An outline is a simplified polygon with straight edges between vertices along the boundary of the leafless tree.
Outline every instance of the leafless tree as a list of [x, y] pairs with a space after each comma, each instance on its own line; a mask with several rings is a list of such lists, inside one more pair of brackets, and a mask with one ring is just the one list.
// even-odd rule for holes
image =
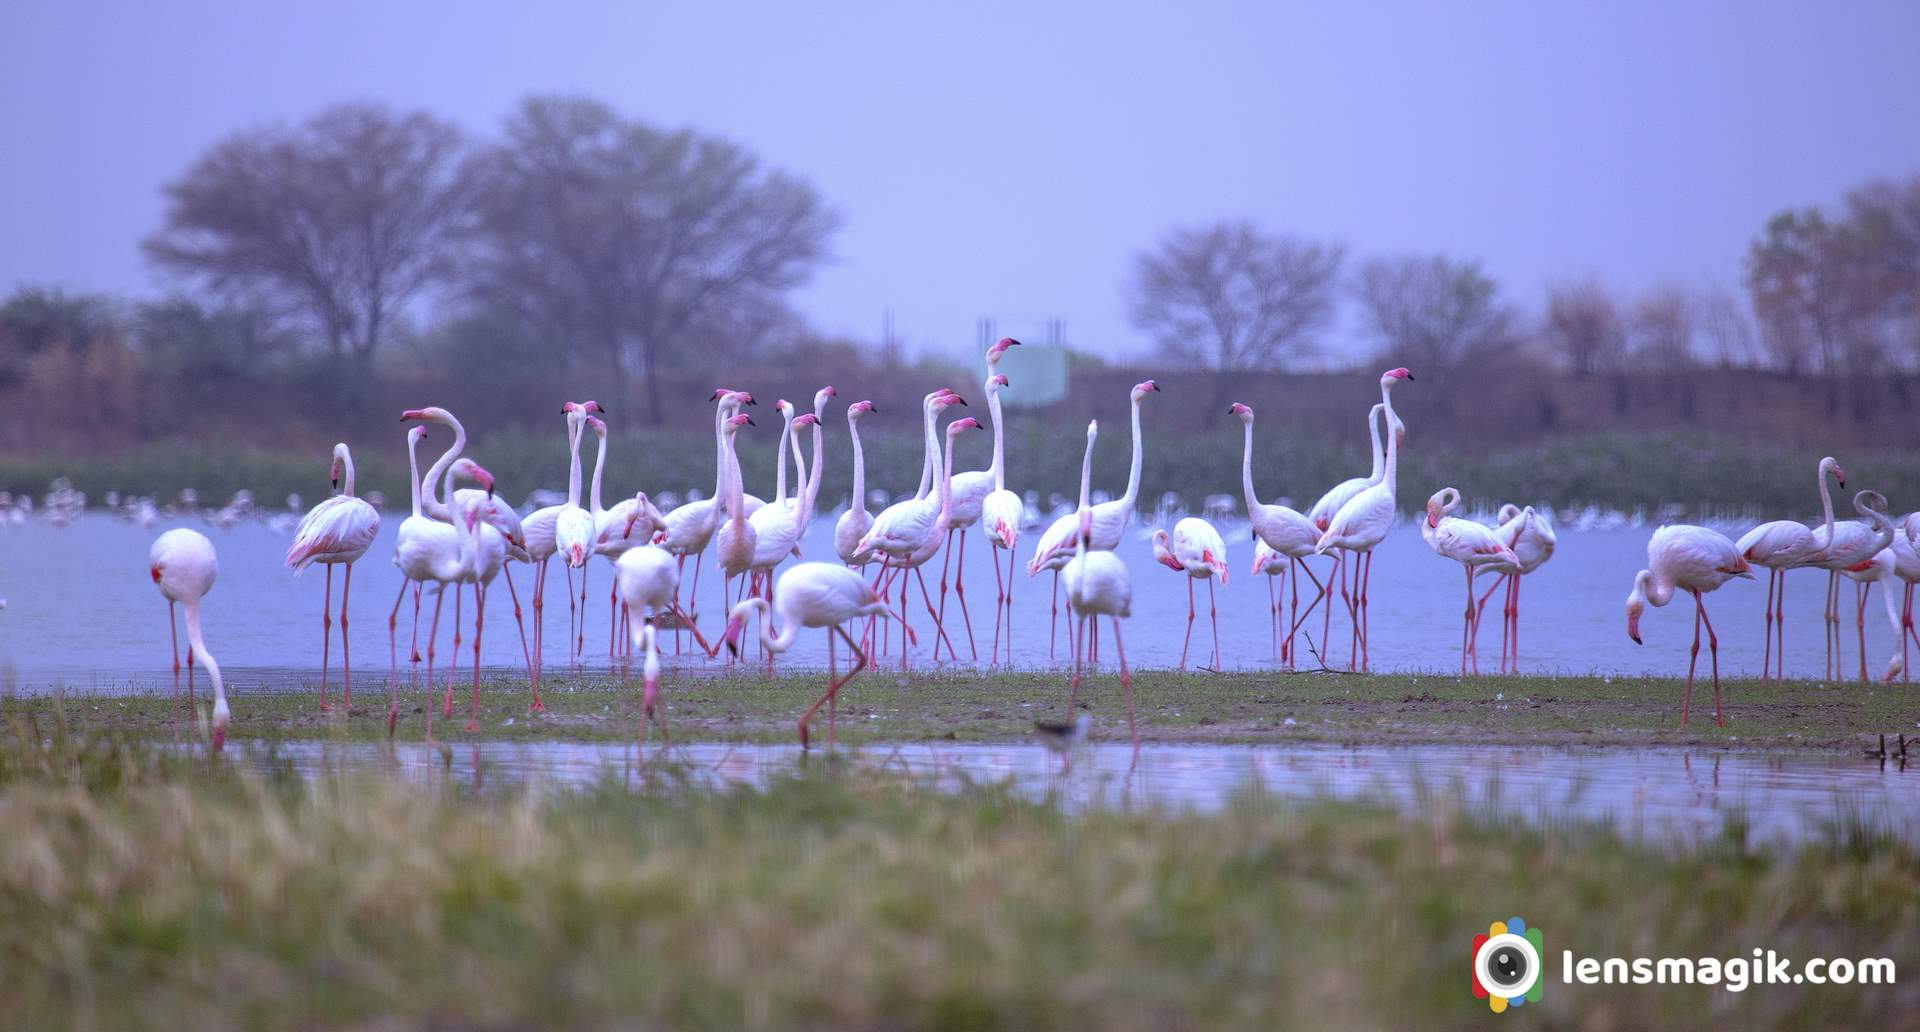
[[1246, 221], [1225, 221], [1207, 225], [1174, 229], [1149, 250], [1138, 253], [1125, 291], [1134, 325], [1153, 337], [1161, 353], [1170, 360], [1226, 373], [1279, 368], [1311, 347], [1313, 335], [1325, 328], [1335, 309], [1337, 279], [1344, 255], [1342, 246], [1265, 232]]
[[1661, 373], [1687, 369], [1695, 364], [1694, 340], [1696, 321], [1694, 302], [1688, 290], [1669, 284], [1656, 287], [1635, 302], [1629, 322], [1630, 357], [1641, 368]]
[[143, 243], [148, 258], [163, 270], [195, 280], [240, 303], [294, 317], [318, 331], [333, 354], [351, 359], [362, 376], [370, 371], [374, 355], [420, 292], [445, 270], [446, 243], [466, 208], [466, 193], [459, 169], [464, 144], [458, 129], [424, 112], [397, 113], [378, 105], [350, 104], [324, 110], [297, 127], [273, 126], [239, 132], [215, 144], [165, 190], [168, 202], [164, 226]]
[[1625, 350], [1625, 333], [1617, 306], [1609, 292], [1597, 280], [1590, 280], [1554, 286], [1548, 289], [1544, 334], [1547, 342], [1576, 376], [1588, 376], [1617, 369]]
[[1438, 256], [1411, 256], [1371, 259], [1361, 267], [1357, 291], [1368, 325], [1386, 358], [1442, 375], [1467, 363], [1516, 345], [1517, 313], [1497, 298], [1497, 284], [1481, 270], [1479, 263]]
[[1745, 305], [1737, 294], [1721, 285], [1704, 287], [1695, 296], [1695, 307], [1703, 343], [1715, 362], [1724, 368], [1745, 368], [1761, 365], [1765, 358], [1752, 322]]
[[591, 348], [603, 355], [616, 392], [625, 395], [630, 351], [637, 352], [654, 420], [660, 417], [658, 371], [673, 358], [687, 365], [712, 365], [736, 341], [708, 334], [764, 331], [786, 292], [804, 281], [826, 256], [827, 240], [840, 221], [807, 182], [781, 171], [765, 169], [755, 157], [730, 142], [686, 130], [668, 131], [621, 116], [604, 104], [582, 98], [528, 98], [506, 122], [502, 140], [476, 157], [472, 171], [479, 188], [471, 273], [475, 288], [494, 303], [506, 304], [561, 346]]

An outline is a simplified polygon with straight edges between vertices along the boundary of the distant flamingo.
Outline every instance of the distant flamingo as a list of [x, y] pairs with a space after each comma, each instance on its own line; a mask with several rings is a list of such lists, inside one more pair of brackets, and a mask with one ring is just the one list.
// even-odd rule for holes
[[[862, 616], [887, 617], [891, 614], [860, 575], [839, 564], [807, 561], [790, 568], [779, 577], [772, 604], [758, 596], [746, 599], [733, 609], [723, 639], [729, 650], [738, 655], [740, 637], [748, 616], [758, 610], [760, 643], [772, 654], [792, 647], [802, 628], [826, 629], [829, 646], [830, 673], [827, 691], [800, 715], [797, 734], [803, 748], [809, 747], [809, 720], [823, 703], [829, 707], [828, 748], [835, 746], [837, 692], [866, 666], [869, 659], [841, 625]], [[853, 665], [844, 679], [837, 674], [834, 635], [846, 642], [853, 656]], [[781, 626], [776, 636], [770, 624], [776, 612]]]
[[[1372, 552], [1391, 530], [1397, 513], [1395, 491], [1398, 452], [1405, 431], [1393, 408], [1390, 394], [1396, 382], [1414, 379], [1405, 367], [1387, 370], [1379, 379], [1385, 418], [1389, 427], [1382, 481], [1355, 494], [1334, 513], [1315, 548], [1322, 555], [1332, 549], [1355, 553], [1352, 571], [1354, 591], [1348, 596], [1345, 574], [1341, 574], [1343, 599], [1347, 602], [1359, 656], [1358, 669], [1369, 669], [1368, 614]], [[1349, 670], [1357, 666], [1350, 651]]]
[[320, 688], [320, 709], [332, 709], [327, 699], [328, 662], [330, 650], [332, 573], [335, 565], [346, 566], [340, 617], [343, 653], [343, 708], [351, 710], [350, 646], [348, 612], [353, 564], [365, 554], [377, 535], [380, 521], [377, 512], [368, 502], [355, 496], [355, 471], [348, 445], [339, 442], [333, 449], [330, 475], [334, 488], [343, 488], [342, 493], [323, 500], [302, 518], [286, 557], [286, 564], [298, 574], [314, 562], [326, 565], [326, 594], [323, 606], [323, 661]]
[[1164, 529], [1155, 531], [1152, 540], [1156, 562], [1186, 575], [1189, 597], [1189, 611], [1181, 658], [1181, 669], [1185, 671], [1193, 624], [1195, 620], [1194, 581], [1204, 579], [1208, 582], [1210, 619], [1212, 623], [1213, 648], [1211, 669], [1218, 670], [1221, 662], [1214, 592], [1215, 577], [1223, 586], [1228, 581], [1228, 563], [1225, 543], [1216, 529], [1203, 518], [1185, 517], [1176, 523], [1171, 534]]
[[156, 539], [149, 553], [150, 576], [168, 602], [170, 631], [173, 642], [175, 675], [180, 669], [174, 617], [175, 604], [183, 605], [189, 646], [187, 657], [189, 701], [192, 697], [192, 668], [196, 656], [207, 671], [214, 693], [212, 717], [212, 749], [216, 754], [222, 750], [230, 717], [230, 712], [218, 663], [205, 647], [200, 620], [200, 601], [212, 587], [218, 575], [217, 555], [211, 541], [196, 531], [182, 528], [167, 531]]
[[[956, 404], [966, 406], [966, 402], [950, 389], [942, 387], [923, 397], [923, 468], [917, 488], [911, 499], [887, 507], [891, 509], [903, 504], [927, 505], [935, 490], [935, 480], [939, 473], [940, 445], [936, 419], [939, 413]], [[894, 566], [890, 571], [889, 560], [881, 556], [882, 569], [874, 584], [876, 592], [883, 602], [892, 603], [892, 581], [899, 580], [903, 614], [909, 580], [895, 570], [904, 571], [905, 565]], [[879, 643], [879, 651], [884, 651], [890, 634], [888, 628], [879, 628], [884, 633]], [[910, 626], [902, 623], [903, 638], [914, 638]], [[874, 620], [868, 620], [867, 635], [871, 636], [876, 628]], [[935, 659], [938, 659], [938, 636], [936, 636]], [[887, 510], [875, 516], [875, 525]], [[932, 607], [929, 601], [926, 605], [931, 613]], [[871, 650], [874, 646], [870, 643], [866, 646]]]
[[[953, 498], [946, 521], [946, 553], [943, 558], [940, 586], [941, 598], [938, 619], [943, 623], [950, 561], [957, 563], [955, 586], [969, 642], [972, 660], [977, 663], [977, 654], [964, 593], [965, 548], [968, 529], [982, 519], [984, 498], [1004, 484], [1004, 437], [998, 392], [1008, 382], [1005, 377], [997, 374], [998, 363], [1009, 348], [1021, 345], [1019, 341], [1009, 337], [1001, 339], [987, 349], [985, 358], [988, 374], [983, 386], [993, 424], [994, 444], [991, 462], [987, 470], [956, 473], [953, 479]], [[956, 530], [959, 536], [958, 557], [954, 556], [953, 541]]]
[[1137, 761], [1139, 740], [1135, 718], [1130, 673], [1125, 656], [1120, 620], [1131, 616], [1131, 577], [1124, 563], [1111, 551], [1092, 551], [1095, 531], [1093, 510], [1090, 504], [1091, 454], [1098, 431], [1097, 422], [1089, 422], [1079, 501], [1075, 555], [1062, 572], [1070, 605], [1078, 626], [1073, 643], [1075, 660], [1068, 707], [1068, 718], [1073, 718], [1081, 676], [1081, 655], [1084, 647], [1091, 660], [1092, 640], [1091, 624], [1104, 614], [1111, 621], [1120, 668], [1120, 679], [1126, 702], [1129, 729]]
[[1501, 507], [1494, 533], [1504, 544], [1513, 549], [1519, 562], [1518, 573], [1501, 572], [1493, 585], [1479, 598], [1475, 620], [1476, 635], [1488, 598], [1504, 584], [1507, 588], [1503, 617], [1502, 673], [1518, 673], [1518, 607], [1521, 578], [1535, 571], [1552, 557], [1557, 546], [1557, 536], [1548, 515], [1529, 506], [1523, 509], [1510, 503]]
[[1702, 594], [1713, 591], [1737, 577], [1753, 579], [1750, 565], [1731, 540], [1716, 531], [1693, 525], [1671, 525], [1655, 530], [1648, 544], [1649, 568], [1637, 572], [1626, 606], [1628, 636], [1637, 644], [1643, 643], [1638, 626], [1646, 605], [1663, 607], [1671, 601], [1677, 589], [1691, 593], [1697, 606], [1687, 682], [1683, 696], [1682, 728], [1687, 724], [1702, 623], [1708, 635], [1713, 682], [1716, 725], [1724, 726], [1717, 669], [1717, 637], [1705, 609]]
[[826, 403], [838, 393], [829, 385], [816, 392], [811, 419], [806, 420], [806, 425], [811, 431], [812, 442], [810, 468], [804, 484], [796, 488], [797, 498], [791, 503], [797, 511], [800, 533], [803, 538], [810, 526], [815, 509], [823, 473], [823, 429], [821, 421], [824, 417]]
[[[938, 489], [933, 497], [893, 505], [879, 514], [872, 529], [861, 542], [861, 547], [884, 556], [881, 575], [883, 584], [890, 572], [902, 583], [900, 615], [904, 629], [906, 625], [906, 573], [910, 571], [918, 578], [919, 569], [940, 545], [943, 519], [950, 505], [951, 465], [955, 441], [959, 434], [979, 427], [978, 421], [969, 417], [955, 420], [947, 426], [944, 459], [934, 477]], [[940, 641], [947, 637], [934, 612], [922, 577], [922, 594], [935, 624], [934, 654], [937, 660]], [[936, 399], [930, 410], [935, 414], [959, 400], [954, 394]], [[906, 669], [908, 647], [903, 640], [902, 669]]]
[[[1796, 520], [1781, 520], [1760, 524], [1741, 537], [1735, 545], [1750, 564], [1769, 569], [1762, 672], [1763, 681], [1772, 676], [1784, 682], [1785, 618], [1784, 595], [1786, 571], [1808, 566], [1820, 550], [1811, 528]], [[1826, 482], [1830, 474], [1844, 490], [1844, 474], [1831, 456], [1822, 459], [1818, 465], [1817, 481], [1828, 527], [1832, 524], [1832, 508]], [[1831, 651], [1832, 639], [1829, 635], [1828, 646]]]
[[1461, 564], [1466, 576], [1466, 601], [1461, 642], [1461, 674], [1465, 676], [1471, 659], [1473, 673], [1477, 674], [1477, 612], [1473, 583], [1480, 568], [1500, 569], [1503, 573], [1518, 570], [1519, 561], [1513, 550], [1491, 530], [1476, 522], [1452, 516], [1460, 501], [1460, 493], [1448, 486], [1430, 497], [1421, 527], [1422, 536], [1436, 554]]
[[[1118, 547], [1136, 508], [1143, 457], [1140, 413], [1142, 400], [1150, 393], [1161, 390], [1150, 378], [1135, 385], [1130, 389], [1130, 406], [1132, 437], [1132, 454], [1128, 484], [1122, 497], [1091, 507], [1092, 527], [1091, 549], [1109, 552]], [[1043, 569], [1062, 571], [1077, 546], [1078, 513], [1063, 516], [1054, 522], [1037, 542], [1034, 555], [1028, 566], [1028, 575], [1030, 579]], [[1052, 629], [1057, 620], [1060, 575], [1056, 573], [1053, 610], [1050, 620], [1050, 658], [1052, 654]]]
[[[1404, 433], [1405, 427], [1396, 416], [1392, 416], [1383, 392], [1383, 401], [1373, 405], [1369, 411], [1367, 429], [1370, 442], [1371, 471], [1366, 478], [1351, 478], [1342, 482], [1324, 494], [1305, 514], [1316, 529], [1316, 537], [1327, 529], [1333, 518], [1345, 504], [1362, 491], [1379, 484], [1384, 477], [1384, 453], [1380, 425], [1383, 421], [1389, 424], [1388, 433]], [[1332, 591], [1333, 578], [1338, 576], [1343, 602], [1350, 598], [1347, 581], [1350, 571], [1343, 554], [1335, 553], [1327, 591]], [[1323, 612], [1323, 652], [1330, 649], [1332, 602], [1330, 594]], [[1357, 623], [1353, 629], [1357, 637]]]
[[[1891, 543], [1891, 527], [1877, 531], [1867, 522], [1850, 520], [1836, 523], [1833, 518], [1831, 502], [1823, 478], [1821, 482], [1824, 523], [1812, 531], [1816, 551], [1807, 561], [1807, 565], [1829, 570], [1829, 583], [1826, 602], [1826, 624], [1829, 660], [1825, 676], [1836, 679], [1845, 676], [1839, 608], [1839, 577], [1850, 567], [1868, 560]], [[1868, 495], [1862, 494], [1855, 497], [1856, 509], [1865, 517], [1867, 510], [1861, 508], [1861, 500]], [[1844, 476], [1836, 474], [1838, 480], [1844, 485]]]
[[[1243, 423], [1243, 491], [1252, 530], [1256, 540], [1273, 552], [1285, 557], [1293, 574], [1288, 631], [1280, 648], [1280, 658], [1288, 669], [1295, 669], [1297, 654], [1294, 641], [1298, 629], [1317, 604], [1330, 604], [1331, 580], [1322, 585], [1305, 560], [1319, 554], [1314, 550], [1320, 534], [1306, 516], [1286, 506], [1260, 503], [1255, 489], [1252, 470], [1254, 410], [1244, 404], [1234, 402], [1229, 411]], [[1305, 613], [1300, 612], [1298, 578], [1302, 572], [1315, 584], [1316, 594]], [[1326, 644], [1323, 640], [1321, 646], [1323, 666], [1325, 662]]]

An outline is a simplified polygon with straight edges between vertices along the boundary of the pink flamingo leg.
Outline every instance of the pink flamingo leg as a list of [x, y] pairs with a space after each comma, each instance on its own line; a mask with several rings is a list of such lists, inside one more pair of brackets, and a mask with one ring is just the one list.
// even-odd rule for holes
[[1068, 719], [1072, 719], [1075, 712], [1078, 691], [1081, 681], [1081, 649], [1080, 644], [1086, 637], [1085, 622], [1087, 618], [1083, 616], [1076, 619], [1070, 616], [1069, 630], [1070, 634], [1070, 646], [1073, 652], [1073, 666], [1067, 712]]
[[[830, 673], [828, 690], [802, 714], [798, 723], [799, 739], [804, 749], [809, 745], [808, 723], [811, 717], [824, 704], [834, 705], [838, 690], [853, 679], [867, 664], [868, 658], [853, 639], [838, 624], [828, 629], [831, 663], [833, 642], [832, 634], [838, 633], [853, 653], [854, 664], [843, 678]], [[829, 749], [834, 747], [834, 708], [829, 708]]]
[[1180, 668], [1183, 672], [1186, 667], [1188, 651], [1193, 623], [1195, 619], [1195, 612], [1193, 578], [1187, 577], [1189, 592], [1189, 613], [1186, 624]]
[[588, 577], [590, 562], [581, 566], [581, 577], [579, 603], [580, 618], [574, 647], [573, 660], [575, 664], [583, 667], [584, 661], [584, 636], [586, 613], [585, 607]]
[[990, 666], [998, 666], [1001, 635], [1002, 612], [1006, 601], [1006, 592], [999, 561], [998, 548], [990, 550], [993, 568], [996, 576], [996, 593], [993, 648], [990, 658]]
[[1267, 576], [1269, 598], [1270, 636], [1270, 661], [1279, 661], [1279, 636], [1278, 631], [1280, 603], [1276, 600], [1274, 580], [1274, 576]]
[[1006, 611], [1007, 633], [1007, 653], [1009, 666], [1013, 663], [1013, 647], [1012, 638], [1013, 616], [1013, 591], [1016, 554], [1011, 547], [1007, 549], [1008, 555], [1008, 567], [1006, 572], [1008, 589], [1005, 605]]
[[1784, 666], [1785, 644], [1784, 626], [1786, 611], [1784, 600], [1786, 586], [1785, 571], [1781, 571], [1779, 590], [1778, 617], [1775, 628], [1777, 637], [1775, 653], [1776, 679], [1784, 684]]
[[1513, 579], [1510, 589], [1510, 601], [1509, 618], [1511, 625], [1511, 673], [1519, 675], [1519, 601], [1523, 580], [1517, 574]]
[[[955, 584], [955, 593], [969, 641], [970, 651], [970, 662], [977, 664], [977, 648], [971, 627], [970, 614], [965, 596], [964, 584], [965, 552], [969, 528], [963, 527], [959, 531], [959, 553], [956, 559]], [[944, 607], [944, 590], [942, 598]]]
[[327, 689], [329, 672], [330, 636], [332, 623], [331, 608], [331, 587], [333, 563], [325, 563], [325, 598], [323, 604], [323, 659], [319, 706], [320, 711], [330, 711], [332, 707], [327, 698]]
[[1711, 623], [1710, 617], [1705, 609], [1701, 595], [1698, 591], [1694, 592], [1698, 614], [1707, 631], [1710, 653], [1710, 661], [1714, 690], [1715, 721], [1717, 726], [1724, 726], [1721, 699], [1721, 693], [1717, 665], [1717, 636]]
[[530, 649], [516, 588], [511, 575], [511, 563], [502, 566], [513, 605], [513, 613], [523, 650], [523, 659], [525, 663], [534, 700], [539, 701], [538, 685], [539, 679], [539, 671]]
[[1765, 601], [1762, 676], [1763, 683], [1771, 677], [1772, 667], [1772, 651], [1774, 640], [1775, 595], [1780, 572], [1777, 568], [1770, 568]]
[[1909, 681], [1908, 645], [1910, 641], [1920, 644], [1920, 636], [1916, 635], [1913, 612], [1915, 585], [1909, 582], [1905, 587], [1902, 622], [1902, 681]]
[[[1339, 572], [1341, 561], [1337, 556], [1329, 569], [1329, 579], [1323, 583], [1313, 572], [1310, 566], [1304, 559], [1298, 560], [1299, 568], [1314, 584], [1317, 590], [1313, 600], [1304, 611], [1298, 613], [1288, 634], [1289, 652], [1297, 661], [1297, 646], [1293, 645], [1294, 639], [1298, 630], [1310, 616], [1315, 607], [1324, 605], [1328, 607], [1323, 612], [1323, 621], [1332, 604], [1333, 576]], [[1325, 658], [1324, 654], [1322, 660], [1324, 666]]]
[[534, 668], [534, 679], [536, 687], [539, 674], [543, 672], [544, 666], [544, 586], [550, 558], [538, 560], [535, 564], [534, 578], [531, 590], [531, 602], [534, 620], [533, 646]]
[[1864, 611], [1870, 586], [1864, 583], [1856, 583], [1856, 626], [1858, 638], [1859, 680], [1863, 683], [1867, 683], [1868, 677], [1865, 660], [1864, 637]]
[[351, 586], [352, 564], [347, 564], [344, 576], [342, 601], [339, 618], [339, 623], [342, 634], [343, 678], [342, 707], [351, 713], [351, 671], [348, 608]]
[[437, 626], [443, 601], [446, 585], [442, 584], [436, 593], [436, 601], [427, 644], [427, 659], [426, 702], [424, 709], [426, 720], [426, 740], [432, 743], [432, 715], [435, 689], [433, 669], [437, 636]]
[[1055, 643], [1057, 635], [1057, 630], [1059, 603], [1059, 574], [1057, 570], [1053, 574], [1052, 594], [1053, 598], [1050, 622], [1049, 653], [1049, 662], [1053, 661], [1055, 657]]
[[390, 691], [389, 734], [391, 738], [396, 726], [398, 713], [397, 678], [397, 615], [406, 595], [410, 581], [403, 578], [389, 617], [390, 655]]
[[1129, 668], [1125, 657], [1121, 629], [1117, 617], [1109, 617], [1112, 623], [1117, 657], [1120, 665], [1120, 678], [1125, 697], [1129, 728], [1132, 739], [1134, 755], [1137, 761], [1139, 747], [1139, 737], [1136, 724]]
[[1361, 670], [1370, 670], [1370, 579], [1374, 556], [1371, 550], [1364, 555], [1365, 562], [1360, 589], [1360, 610], [1361, 614], [1359, 635], [1361, 650]]
[[479, 665], [486, 593], [486, 585], [479, 583], [476, 587], [476, 613], [474, 625], [473, 648], [472, 697], [469, 722], [464, 730], [469, 733], [479, 732], [480, 728], [478, 720], [480, 685], [480, 672]]
[[176, 605], [175, 601], [169, 600], [169, 612], [170, 634], [172, 641], [172, 671], [176, 676], [180, 673], [181, 667], [179, 656]]
[[938, 662], [940, 643], [945, 642], [951, 659], [957, 663], [957, 652], [944, 630], [944, 626], [940, 623], [932, 602], [932, 595], [928, 592], [921, 567], [914, 567], [912, 571], [921, 588], [923, 600], [930, 619], [934, 621], [936, 628], [936, 636], [933, 651], [934, 660]]
[[1218, 671], [1221, 667], [1221, 657], [1218, 632], [1217, 615], [1217, 610], [1215, 602], [1214, 578], [1208, 578], [1210, 622], [1213, 638], [1213, 670]]
[[453, 683], [456, 678], [462, 643], [461, 619], [463, 592], [463, 586], [457, 582], [454, 586], [455, 594], [455, 611], [453, 615], [452, 636], [452, 646], [442, 714], [444, 719], [451, 719], [451, 695]]

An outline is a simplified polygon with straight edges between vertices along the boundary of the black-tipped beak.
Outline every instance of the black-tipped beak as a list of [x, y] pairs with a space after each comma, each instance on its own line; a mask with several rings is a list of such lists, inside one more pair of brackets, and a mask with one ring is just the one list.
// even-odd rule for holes
[[1409, 372], [1406, 377], [1407, 381], [1412, 381], [1416, 378]]
[[1155, 392], [1160, 392], [1161, 390], [1157, 383], [1153, 383], [1152, 390]]
[[747, 425], [752, 426], [758, 426], [749, 415], [747, 418]]
[[1838, 486], [1844, 490], [1846, 486], [1844, 479], [1838, 479]]
[[870, 413], [877, 414], [878, 410], [877, 406], [871, 405], [870, 403], [868, 411]]
[[1631, 635], [1632, 640], [1638, 645], [1643, 644], [1642, 639], [1637, 635]]
[[334, 476], [331, 480], [331, 485], [333, 489], [338, 489], [339, 485], [339, 478]]

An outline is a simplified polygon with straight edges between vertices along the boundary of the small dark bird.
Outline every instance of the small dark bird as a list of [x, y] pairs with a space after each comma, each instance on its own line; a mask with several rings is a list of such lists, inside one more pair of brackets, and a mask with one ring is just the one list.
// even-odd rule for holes
[[1035, 720], [1033, 730], [1041, 742], [1054, 752], [1064, 755], [1085, 739], [1091, 723], [1090, 714], [1081, 711], [1072, 722]]

